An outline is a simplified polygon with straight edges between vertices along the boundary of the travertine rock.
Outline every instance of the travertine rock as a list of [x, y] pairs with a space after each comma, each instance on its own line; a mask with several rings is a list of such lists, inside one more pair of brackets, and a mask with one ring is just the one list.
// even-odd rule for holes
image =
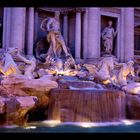
[[5, 101], [6, 99], [5, 98], [0, 96], [0, 114], [6, 113], [5, 112]]
[[9, 100], [5, 102], [7, 117], [7, 122], [5, 123], [11, 124], [15, 123], [16, 124], [23, 124], [27, 121], [28, 117], [28, 113], [27, 115], [28, 111], [29, 111], [34, 108], [35, 108], [38, 100], [37, 97], [33, 96], [28, 96], [20, 97], [14, 96], [16, 97], [9, 98]]
[[140, 99], [139, 95], [134, 95], [126, 94], [126, 103], [127, 117], [130, 119], [140, 119]]
[[37, 104], [42, 105], [47, 105], [49, 100], [47, 96], [49, 92], [52, 88], [57, 88], [58, 86], [57, 82], [53, 80], [55, 80], [52, 75], [46, 75], [38, 79], [30, 79], [23, 75], [9, 75], [9, 76], [4, 78], [1, 83], [2, 83], [2, 87], [9, 93], [7, 94], [21, 96], [28, 96], [26, 95], [34, 96], [38, 97], [39, 103]]
[[[29, 111], [34, 108], [36, 107], [38, 101], [37, 97], [33, 96], [15, 96], [11, 97], [0, 97], [0, 115], [2, 114], [6, 114], [5, 117], [5, 122], [2, 123], [10, 124], [22, 124], [28, 120], [27, 115], [28, 111]], [[2, 122], [0, 119], [0, 125]]]
[[32, 107], [36, 104], [38, 100], [37, 97], [33, 96], [22, 96], [18, 97], [17, 95], [16, 100], [20, 103], [20, 107], [24, 109], [28, 107]]
[[136, 82], [133, 82], [126, 85], [127, 86], [122, 87], [122, 90], [126, 91], [127, 93], [136, 94], [140, 94], [140, 83]]
[[10, 75], [10, 76], [3, 78], [5, 79], [1, 81], [3, 87], [7, 88], [11, 88], [24, 90], [24, 88], [27, 89], [32, 89], [34, 91], [48, 91], [53, 88], [56, 88], [58, 86], [57, 83], [58, 82], [53, 81], [53, 76], [49, 75], [46, 75], [38, 79], [30, 79], [23, 75]]

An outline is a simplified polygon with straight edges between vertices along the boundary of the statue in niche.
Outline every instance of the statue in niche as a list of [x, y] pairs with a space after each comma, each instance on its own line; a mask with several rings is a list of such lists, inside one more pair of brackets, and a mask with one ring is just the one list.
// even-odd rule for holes
[[113, 42], [114, 38], [117, 34], [118, 31], [116, 29], [116, 32], [112, 26], [113, 22], [111, 21], [108, 22], [108, 27], [105, 27], [102, 32], [101, 35], [102, 35], [103, 45], [105, 53], [106, 54], [112, 54], [113, 46]]
[[61, 34], [60, 29], [60, 25], [59, 20], [60, 12], [58, 11], [56, 11], [54, 15], [54, 17], [49, 17], [45, 19], [41, 22], [41, 26], [40, 27], [42, 30], [43, 31], [47, 33], [45, 38], [44, 38], [37, 43], [37, 47], [35, 49], [36, 58], [40, 60], [42, 62], [47, 66], [52, 67], [55, 65], [57, 66], [58, 61], [56, 60], [62, 59], [63, 65], [63, 69], [64, 71], [68, 69], [72, 69], [76, 67], [75, 62], [75, 61], [69, 51], [65, 43], [63, 36]]
[[70, 55], [68, 52], [68, 50], [66, 46], [62, 35], [61, 34], [60, 29], [60, 25], [59, 20], [60, 12], [58, 11], [56, 11], [54, 16], [55, 17], [51, 18], [50, 17], [43, 20], [40, 27], [42, 30], [43, 31], [47, 33], [46, 40], [47, 38], [47, 40], [50, 44], [50, 46], [46, 56], [51, 56], [56, 57], [54, 58], [60, 57], [60, 56], [62, 52], [63, 49], [63, 53], [64, 51], [66, 57]]

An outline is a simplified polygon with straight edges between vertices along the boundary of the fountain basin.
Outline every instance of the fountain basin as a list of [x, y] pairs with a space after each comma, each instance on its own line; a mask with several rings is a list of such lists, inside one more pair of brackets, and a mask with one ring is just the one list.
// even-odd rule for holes
[[89, 81], [80, 81], [76, 80], [78, 81], [66, 80], [60, 80], [59, 82], [58, 80], [59, 86], [59, 88], [64, 89], [68, 89], [71, 85], [71, 87], [80, 88], [94, 88], [96, 84], [96, 83]]

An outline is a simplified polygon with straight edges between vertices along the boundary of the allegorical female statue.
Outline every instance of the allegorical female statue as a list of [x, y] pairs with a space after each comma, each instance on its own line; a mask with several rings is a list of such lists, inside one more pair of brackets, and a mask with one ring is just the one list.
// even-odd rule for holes
[[60, 24], [59, 20], [60, 12], [58, 11], [56, 11], [54, 17], [52, 18], [50, 17], [43, 20], [41, 24], [41, 29], [47, 33], [47, 40], [50, 44], [50, 47], [47, 54], [52, 56], [53, 54], [56, 57], [60, 56], [62, 52], [62, 49], [67, 57], [68, 55], [69, 57], [69, 54], [66, 46], [62, 35], [61, 36], [60, 28]]
[[109, 21], [108, 24], [109, 24], [107, 28], [106, 26], [103, 30], [101, 35], [102, 35], [103, 42], [103, 46], [106, 54], [112, 54], [113, 46], [113, 42], [114, 38], [116, 35], [118, 31], [117, 32], [117, 29], [115, 33], [113, 26], [112, 28], [112, 21]]

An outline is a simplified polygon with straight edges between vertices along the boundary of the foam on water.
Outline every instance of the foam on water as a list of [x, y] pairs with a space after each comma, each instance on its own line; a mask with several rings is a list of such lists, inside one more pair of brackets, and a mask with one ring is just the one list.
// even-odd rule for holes
[[138, 122], [140, 121], [132, 120], [122, 120], [118, 122], [119, 121], [115, 122], [62, 122], [54, 120], [49, 120], [45, 121], [31, 123], [28, 123], [28, 125], [35, 125], [40, 126], [53, 127], [65, 125], [69, 125], [78, 126], [86, 128], [97, 127], [111, 126], [124, 125], [132, 125], [137, 122]]

